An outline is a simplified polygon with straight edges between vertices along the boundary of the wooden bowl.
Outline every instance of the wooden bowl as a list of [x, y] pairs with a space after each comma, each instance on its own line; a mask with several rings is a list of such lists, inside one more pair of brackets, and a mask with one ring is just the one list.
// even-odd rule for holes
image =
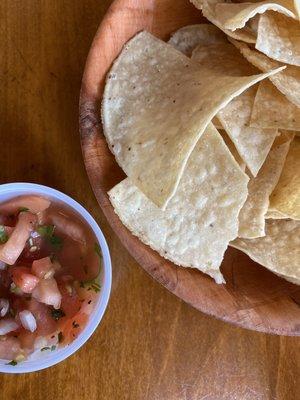
[[80, 126], [82, 149], [87, 172], [96, 197], [108, 221], [124, 245], [141, 266], [154, 278], [177, 296], [203, 312], [239, 326], [263, 332], [286, 335], [300, 335], [300, 289], [278, 277], [252, 261], [244, 254], [231, 248], [227, 250], [222, 266], [222, 271], [226, 279], [227, 285], [218, 285], [209, 277], [196, 270], [181, 268], [165, 260], [131, 234], [122, 224], [114, 212], [106, 192], [123, 179], [124, 175], [108, 148], [102, 131], [100, 107], [106, 74], [125, 43], [138, 32], [144, 29], [163, 39], [168, 39], [171, 32], [185, 25], [201, 22], [203, 19], [200, 12], [193, 7], [187, 0], [117, 0], [111, 6], [98, 30], [89, 53], [82, 82], [80, 101]]

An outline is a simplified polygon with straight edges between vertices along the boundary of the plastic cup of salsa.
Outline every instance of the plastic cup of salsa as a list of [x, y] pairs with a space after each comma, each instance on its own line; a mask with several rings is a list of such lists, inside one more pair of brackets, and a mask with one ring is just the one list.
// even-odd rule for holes
[[77, 338], [65, 347], [58, 347], [54, 352], [38, 352], [28, 359], [16, 365], [9, 365], [7, 360], [0, 360], [0, 372], [5, 373], [26, 373], [41, 370], [52, 366], [64, 360], [76, 352], [91, 336], [99, 324], [103, 316], [107, 306], [110, 294], [112, 277], [110, 253], [104, 236], [98, 225], [90, 213], [77, 202], [65, 194], [52, 188], [41, 185], [29, 183], [10, 183], [0, 185], [0, 204], [13, 198], [26, 195], [39, 195], [55, 202], [59, 202], [68, 207], [83, 220], [92, 231], [101, 249], [103, 261], [101, 271], [99, 276], [101, 289], [93, 311], [84, 329]]

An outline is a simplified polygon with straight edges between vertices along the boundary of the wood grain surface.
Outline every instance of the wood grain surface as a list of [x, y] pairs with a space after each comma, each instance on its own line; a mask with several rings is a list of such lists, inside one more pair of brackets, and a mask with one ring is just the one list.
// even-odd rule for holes
[[0, 182], [29, 181], [47, 184], [68, 193], [90, 210], [102, 227], [110, 246], [113, 263], [113, 289], [110, 303], [102, 323], [91, 339], [79, 352], [63, 363], [44, 371], [23, 376], [0, 375], [0, 400], [18, 399], [43, 400], [63, 399], [72, 400], [124, 400], [298, 400], [300, 384], [300, 338], [272, 336], [240, 329], [206, 316], [178, 299], [149, 277], [128, 254], [110, 228], [99, 208], [90, 188], [82, 160], [78, 130], [78, 102], [81, 78], [87, 53], [96, 30], [110, 3], [104, 0], [0, 0], [0, 150]]
[[83, 154], [89, 178], [96, 197], [108, 221], [128, 251], [148, 273], [173, 293], [206, 314], [214, 316], [222, 320], [246, 328], [268, 333], [296, 336], [300, 336], [300, 287], [278, 277], [253, 261], [243, 253], [232, 248], [227, 249], [221, 268], [227, 285], [218, 285], [208, 276], [190, 268], [180, 268], [162, 257], [148, 246], [144, 244], [125, 227], [115, 213], [108, 197], [108, 191], [126, 177], [108, 147], [103, 132], [100, 111], [106, 76], [113, 62], [126, 42], [142, 30], [146, 30], [163, 39], [168, 39], [171, 33], [181, 27], [203, 21], [202, 13], [186, 0], [137, 0], [115, 0], [99, 27], [88, 56], [83, 77], [80, 101], [80, 128]]

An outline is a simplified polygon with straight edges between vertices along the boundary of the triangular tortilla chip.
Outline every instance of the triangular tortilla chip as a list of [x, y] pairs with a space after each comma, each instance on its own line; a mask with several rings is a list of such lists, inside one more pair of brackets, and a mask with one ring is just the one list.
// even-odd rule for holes
[[[278, 132], [277, 129], [272, 129], [252, 128], [248, 126], [250, 119], [256, 92], [256, 88], [252, 87], [239, 96], [234, 99], [223, 109], [219, 111], [218, 118], [221, 124], [235, 145], [238, 152], [247, 165], [253, 176], [256, 176], [259, 170], [264, 162]], [[209, 68], [217, 73], [233, 76], [250, 75], [256, 72], [253, 66], [244, 58], [234, 46], [229, 44], [217, 44], [204, 47], [200, 46], [195, 49], [193, 53], [192, 59], [198, 62], [204, 67]]]
[[268, 210], [265, 216], [265, 219], [287, 219], [289, 218], [285, 215], [277, 211]]
[[[277, 74], [269, 77], [269, 79], [277, 88], [280, 91], [293, 103], [300, 108], [300, 67], [288, 65], [284, 70]], [[241, 42], [228, 38], [230, 42], [234, 44], [240, 51], [245, 58], [259, 69], [264, 72], [265, 72], [284, 65], [277, 61], [271, 59], [266, 56], [262, 53], [250, 48], [246, 43]]]
[[197, 25], [192, 25], [186, 26], [178, 30], [172, 34], [170, 39], [168, 43], [178, 50], [187, 56], [191, 57], [193, 49], [200, 44], [205, 45], [209, 45], [215, 43], [228, 43], [226, 36], [220, 29], [211, 24], [199, 24]]
[[236, 96], [240, 95], [247, 88], [272, 74], [280, 71], [280, 69], [264, 74], [244, 77], [234, 77], [214, 73], [211, 69], [203, 68], [172, 47], [143, 31], [126, 44], [107, 77], [102, 106], [102, 116], [104, 132], [110, 148], [119, 164], [134, 184], [152, 201], [163, 209], [175, 193], [188, 159], [197, 142], [212, 118]]
[[245, 28], [234, 31], [229, 30], [224, 28], [216, 16], [215, 8], [218, 1], [216, 0], [192, 0], [192, 3], [199, 9], [201, 9], [203, 14], [209, 21], [220, 29], [229, 36], [235, 39], [244, 41], [248, 43], [256, 43], [256, 36], [249, 28], [245, 27]]
[[[240, 156], [234, 144], [226, 132], [223, 128], [218, 129], [218, 130], [228, 148], [236, 161], [242, 170], [245, 172], [246, 168], [246, 164], [245, 163]], [[214, 126], [217, 128], [217, 127], [215, 124]]]
[[158, 252], [162, 256], [181, 266], [196, 268], [212, 276], [218, 283], [222, 283], [223, 279], [219, 268], [229, 241], [237, 236], [238, 224], [238, 213], [246, 199], [248, 177], [240, 169], [216, 129], [210, 124], [198, 142], [190, 157], [183, 175], [175, 194], [164, 211], [157, 207], [135, 186], [127, 178], [116, 186], [108, 193], [115, 211], [125, 226], [142, 241]]
[[294, 20], [278, 13], [270, 12], [260, 16], [258, 26], [257, 39], [255, 48], [275, 60], [293, 65], [300, 66], [300, 25], [298, 20]]
[[284, 133], [279, 137], [277, 137], [261, 169], [256, 178], [251, 178], [248, 184], [248, 197], [239, 215], [239, 237], [244, 238], [256, 238], [265, 236], [265, 214], [267, 213], [269, 204], [269, 198], [278, 181], [289, 149], [290, 143], [293, 138], [293, 134]]
[[262, 265], [268, 269], [290, 281], [300, 282], [300, 222], [291, 220], [266, 220], [266, 235], [267, 236], [255, 239], [237, 239], [232, 242], [230, 246], [237, 248], [245, 253], [256, 262]]
[[289, 217], [290, 218], [300, 220], [300, 137], [296, 136], [291, 144], [282, 173], [280, 177], [279, 181], [270, 198], [270, 210], [277, 211]]
[[250, 126], [264, 128], [273, 128], [289, 130], [293, 131], [296, 130], [300, 131], [300, 108], [291, 103], [268, 79], [259, 84], [252, 110]]
[[296, 11], [292, 0], [277, 0], [273, 1], [268, 1], [256, 2], [252, 3], [250, 2], [234, 3], [220, 2], [216, 4], [215, 10], [216, 18], [221, 24], [225, 28], [234, 31], [239, 28], [239, 29], [243, 28], [250, 19], [254, 17], [258, 14], [262, 14], [267, 11], [270, 10], [276, 11], [285, 15], [292, 18], [297, 19]]

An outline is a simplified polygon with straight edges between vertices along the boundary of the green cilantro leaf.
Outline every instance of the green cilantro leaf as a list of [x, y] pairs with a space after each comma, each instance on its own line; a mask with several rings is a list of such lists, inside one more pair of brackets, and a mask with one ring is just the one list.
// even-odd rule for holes
[[17, 361], [15, 360], [11, 360], [10, 362], [5, 365], [17, 366], [15, 365], [17, 365]]
[[55, 345], [52, 345], [50, 350], [53, 351], [55, 351], [56, 347]]
[[28, 212], [29, 210], [29, 208], [25, 207], [20, 207], [18, 211], [20, 212], [18, 213], [23, 212]]
[[63, 244], [63, 239], [56, 235], [54, 235], [55, 227], [54, 225], [41, 225], [37, 228], [37, 232], [43, 237], [46, 238], [49, 242], [55, 249], [59, 251], [62, 248]]
[[41, 352], [45, 351], [50, 350], [50, 347], [48, 346], [41, 348], [40, 352], [41, 350]]
[[8, 238], [8, 236], [5, 230], [5, 227], [2, 225], [0, 225], [0, 244], [3, 244], [7, 242]]
[[51, 315], [54, 320], [57, 321], [61, 318], [65, 316], [65, 314], [63, 310], [59, 309], [54, 309], [54, 307], [51, 311]]

